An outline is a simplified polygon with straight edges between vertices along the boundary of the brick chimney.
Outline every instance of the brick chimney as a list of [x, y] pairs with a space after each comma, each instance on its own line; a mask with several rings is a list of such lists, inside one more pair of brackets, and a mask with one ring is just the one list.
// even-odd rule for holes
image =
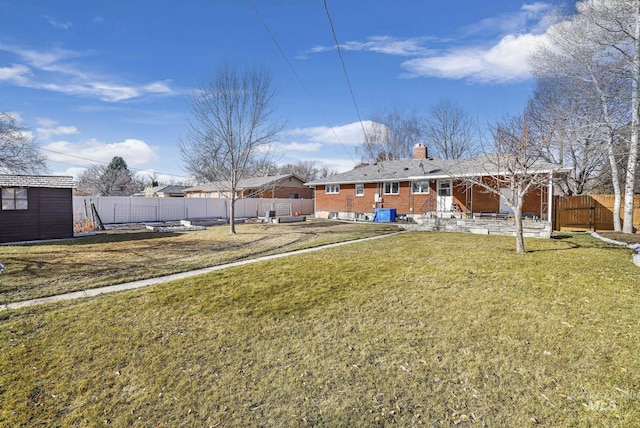
[[422, 144], [418, 143], [414, 145], [413, 158], [415, 160], [426, 159], [428, 154], [428, 152], [427, 147]]

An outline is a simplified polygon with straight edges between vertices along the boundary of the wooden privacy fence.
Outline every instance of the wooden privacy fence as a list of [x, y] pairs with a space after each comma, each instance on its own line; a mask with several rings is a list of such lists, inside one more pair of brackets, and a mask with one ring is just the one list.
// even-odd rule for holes
[[[582, 195], [578, 196], [554, 196], [554, 213], [553, 226], [554, 230], [594, 231], [601, 230], [613, 230], [613, 217], [614, 195]], [[634, 196], [634, 205], [633, 222], [636, 230], [640, 230], [640, 195]], [[624, 198], [620, 213], [622, 222], [624, 214], [623, 212], [624, 202]]]

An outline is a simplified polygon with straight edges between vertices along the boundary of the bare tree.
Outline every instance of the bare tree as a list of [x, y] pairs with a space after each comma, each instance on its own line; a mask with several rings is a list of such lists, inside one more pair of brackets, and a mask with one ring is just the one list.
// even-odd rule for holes
[[598, 100], [587, 96], [589, 85], [581, 80], [555, 78], [539, 78], [527, 109], [530, 124], [529, 132], [535, 134], [538, 140], [543, 142], [541, 156], [550, 163], [561, 164], [572, 169], [571, 173], [566, 175], [557, 184], [564, 195], [576, 195], [587, 194], [600, 187], [608, 169], [604, 167], [607, 162], [606, 145], [609, 136], [606, 127], [601, 126], [601, 112]]
[[424, 120], [423, 133], [427, 145], [434, 156], [443, 159], [459, 159], [473, 155], [475, 150], [474, 143], [475, 139], [473, 122], [463, 109], [457, 105], [450, 99], [443, 99], [430, 108], [427, 115]]
[[270, 151], [266, 148], [274, 141], [282, 126], [274, 121], [275, 107], [275, 95], [270, 74], [261, 69], [249, 69], [243, 72], [232, 66], [224, 66], [218, 70], [211, 80], [192, 96], [186, 134], [180, 145], [182, 157], [186, 170], [200, 180], [204, 180], [218, 187], [230, 199], [230, 233], [236, 233], [234, 218], [238, 184], [240, 180], [249, 177], [258, 158], [267, 158]]
[[510, 117], [490, 126], [492, 141], [485, 149], [485, 154], [472, 160], [474, 169], [482, 174], [465, 178], [468, 184], [478, 186], [490, 193], [494, 194], [503, 199], [506, 204], [513, 212], [516, 230], [516, 253], [525, 253], [522, 213], [525, 196], [534, 189], [549, 185], [553, 172], [550, 168], [555, 167], [542, 160], [540, 147], [542, 142], [529, 133], [527, 116], [521, 117]]
[[400, 110], [374, 114], [371, 118], [372, 124], [370, 129], [366, 132], [365, 141], [357, 151], [360, 155], [363, 161], [369, 161], [374, 162], [400, 159], [412, 157], [415, 144], [421, 142], [421, 130], [419, 118], [415, 111], [407, 114]]
[[[620, 104], [627, 106], [627, 116], [630, 122], [626, 153], [627, 157], [626, 170], [624, 177], [624, 223], [621, 230], [626, 233], [633, 233], [633, 200], [639, 151], [640, 131], [640, 2], [629, 0], [586, 0], [576, 4], [577, 13], [570, 18], [553, 26], [548, 33], [550, 45], [542, 49], [542, 55], [538, 55], [538, 70], [549, 65], [555, 72], [584, 79], [591, 84], [593, 93], [598, 97], [602, 112], [603, 124], [607, 129], [609, 166], [612, 174], [612, 183], [616, 197], [614, 219], [618, 229], [622, 174], [618, 172], [615, 147], [619, 146], [619, 138], [624, 136], [614, 132], [621, 127], [611, 109]], [[619, 98], [612, 96], [610, 88], [624, 88], [626, 96]]]
[[38, 147], [30, 136], [25, 127], [17, 120], [15, 115], [5, 112], [0, 112], [0, 172], [7, 174], [39, 174], [46, 171], [46, 157], [39, 152]]
[[308, 182], [327, 177], [336, 174], [336, 170], [325, 166], [319, 166], [314, 160], [301, 160], [296, 163], [282, 165], [278, 171], [282, 174], [293, 174]]
[[130, 196], [144, 188], [144, 184], [142, 180], [136, 178], [134, 174], [130, 171], [124, 159], [119, 156], [115, 156], [108, 165], [95, 165], [90, 167], [81, 174], [78, 179], [78, 189], [82, 192], [92, 195], [111, 196]]
[[586, 7], [588, 2], [584, 2], [579, 5], [579, 12], [570, 19], [557, 23], [548, 32], [548, 43], [540, 47], [531, 59], [535, 75], [541, 79], [552, 77], [565, 86], [564, 94], [572, 93], [586, 101], [599, 106], [599, 113], [591, 117], [590, 124], [584, 125], [601, 138], [606, 150], [614, 198], [614, 230], [619, 231], [623, 229], [620, 220], [620, 210], [622, 198], [621, 174], [619, 167], [619, 155], [617, 151], [620, 139], [625, 137], [622, 131], [628, 126], [628, 116], [625, 112], [625, 106], [629, 106], [627, 97], [621, 96], [620, 89], [627, 87], [621, 80], [619, 69], [624, 69], [618, 52], [608, 50], [606, 46], [609, 37], [597, 22], [601, 19]]

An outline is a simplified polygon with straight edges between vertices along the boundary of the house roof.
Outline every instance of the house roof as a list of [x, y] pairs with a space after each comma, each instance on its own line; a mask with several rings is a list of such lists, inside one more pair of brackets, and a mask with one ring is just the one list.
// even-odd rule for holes
[[[282, 174], [282, 175], [254, 177], [239, 180], [237, 187], [237, 190], [253, 189], [260, 188], [265, 188], [278, 185], [282, 181], [291, 177], [292, 177], [302, 182], [304, 181], [294, 174]], [[184, 189], [185, 192], [210, 191], [223, 191], [231, 189], [228, 181], [217, 181], [191, 187]]]
[[150, 188], [149, 192], [147, 193], [157, 194], [161, 193], [176, 194], [180, 194], [184, 192], [182, 191], [190, 186], [176, 185], [165, 185], [163, 186], [157, 186]]
[[[365, 165], [343, 173], [334, 175], [307, 183], [304, 185], [312, 186], [330, 184], [411, 181], [433, 179], [442, 179], [462, 177], [500, 175], [504, 174], [499, 166], [498, 162], [493, 161], [489, 156], [459, 160], [427, 159], [419, 159], [397, 160], [378, 162], [372, 165]], [[531, 172], [539, 173], [562, 172], [568, 171], [562, 165], [538, 161], [527, 169]]]
[[69, 176], [51, 176], [29, 175], [10, 175], [0, 174], [0, 187], [29, 187], [52, 188], [74, 188], [73, 177]]

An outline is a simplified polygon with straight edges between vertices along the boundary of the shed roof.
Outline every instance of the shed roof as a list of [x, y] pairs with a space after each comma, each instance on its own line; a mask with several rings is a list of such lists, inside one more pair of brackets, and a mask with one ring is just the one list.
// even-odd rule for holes
[[0, 187], [28, 187], [51, 188], [75, 188], [72, 176], [52, 176], [30, 175], [10, 175], [0, 174]]

